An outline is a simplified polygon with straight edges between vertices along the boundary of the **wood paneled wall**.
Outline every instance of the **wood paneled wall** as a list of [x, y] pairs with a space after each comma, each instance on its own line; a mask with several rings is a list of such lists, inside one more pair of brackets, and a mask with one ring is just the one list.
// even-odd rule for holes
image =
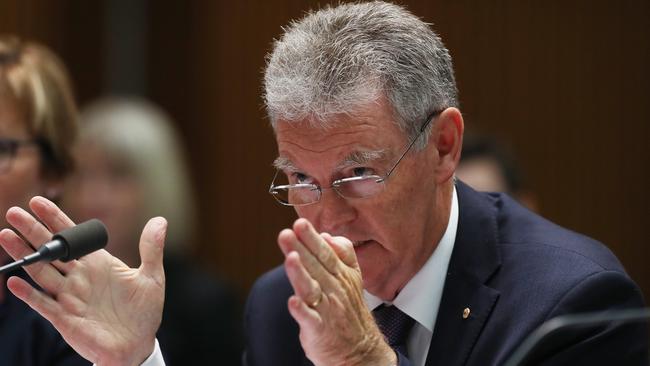
[[[453, 55], [467, 131], [480, 130], [508, 140], [524, 167], [530, 188], [537, 194], [543, 214], [555, 222], [606, 242], [646, 293], [650, 293], [650, 241], [644, 230], [649, 223], [650, 151], [650, 3], [644, 0], [608, 1], [480, 1], [404, 1], [409, 8], [435, 26]], [[261, 98], [261, 79], [264, 57], [284, 24], [321, 2], [292, 0], [197, 1], [149, 2], [148, 96], [172, 113], [186, 142], [201, 209], [201, 240], [194, 246], [201, 260], [231, 281], [245, 294], [254, 279], [283, 260], [274, 242], [278, 231], [291, 223], [294, 213], [275, 204], [266, 192], [273, 173], [270, 165], [276, 154], [273, 135], [264, 114]], [[60, 53], [71, 69], [82, 103], [98, 96], [104, 90], [103, 37], [104, 2], [70, 1], [3, 0], [0, 4], [0, 29], [39, 39]]]

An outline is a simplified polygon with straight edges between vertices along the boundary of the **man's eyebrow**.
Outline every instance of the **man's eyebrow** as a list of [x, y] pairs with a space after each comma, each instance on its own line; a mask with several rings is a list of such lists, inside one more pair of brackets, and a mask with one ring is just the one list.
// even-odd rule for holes
[[[387, 158], [386, 150], [377, 150], [373, 151], [357, 151], [353, 152], [344, 158], [342, 162], [338, 164], [336, 170], [341, 170], [353, 166], [362, 166], [374, 162], [381, 161]], [[276, 169], [285, 171], [294, 172], [299, 171], [299, 170], [290, 159], [281, 156], [274, 159], [273, 165]]]
[[274, 160], [273, 165], [276, 169], [285, 171], [289, 171], [293, 172], [298, 171], [297, 167], [295, 166], [291, 160], [285, 157], [278, 157]]
[[387, 158], [386, 150], [376, 150], [374, 151], [357, 151], [353, 152], [344, 158], [342, 162], [337, 166], [337, 170], [341, 170], [348, 167], [353, 166], [362, 166], [371, 163], [384, 160]]

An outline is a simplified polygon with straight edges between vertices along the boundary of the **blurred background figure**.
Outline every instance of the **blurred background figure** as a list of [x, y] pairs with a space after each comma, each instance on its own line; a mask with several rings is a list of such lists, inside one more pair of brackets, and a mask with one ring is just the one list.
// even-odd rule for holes
[[[64, 180], [72, 170], [73, 166], [70, 148], [77, 133], [77, 109], [67, 73], [60, 59], [44, 46], [31, 42], [25, 42], [13, 36], [0, 35], [0, 213], [0, 229], [8, 228], [4, 213], [12, 206], [27, 207], [28, 200], [35, 195], [41, 195], [55, 201], [60, 198]], [[7, 290], [5, 276], [0, 274], [0, 365], [90, 365], [69, 347], [50, 324]], [[0, 248], [0, 264], [6, 264], [11, 258]], [[11, 274], [27, 279], [24, 270], [19, 270]]]
[[478, 191], [495, 192], [502, 192], [507, 193], [528, 208], [534, 211], [538, 211], [538, 206], [536, 196], [526, 188], [522, 170], [507, 145], [503, 142], [485, 135], [475, 134], [465, 134], [460, 162], [456, 171], [456, 177]]
[[240, 310], [232, 293], [213, 277], [202, 271], [192, 261], [189, 255], [194, 236], [195, 222], [194, 201], [180, 143], [170, 120], [164, 112], [146, 101], [138, 99], [111, 98], [97, 101], [83, 111], [81, 119], [81, 132], [75, 154], [77, 158], [78, 170], [67, 187], [70, 193], [64, 203], [72, 216], [79, 221], [96, 216], [107, 225], [109, 232], [108, 251], [133, 268], [140, 265], [138, 246], [141, 229], [151, 216], [164, 216], [169, 223], [164, 264], [166, 275], [166, 292], [163, 318], [158, 337], [167, 365], [189, 365], [212, 364], [215, 360], [224, 365], [239, 365], [241, 352]]

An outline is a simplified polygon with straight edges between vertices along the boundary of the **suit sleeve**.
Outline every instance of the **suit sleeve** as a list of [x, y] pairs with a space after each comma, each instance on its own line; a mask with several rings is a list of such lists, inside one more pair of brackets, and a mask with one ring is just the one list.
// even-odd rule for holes
[[[561, 335], [561, 342], [554, 342], [542, 347], [528, 358], [528, 364], [556, 365], [581, 364], [591, 364], [648, 365], [648, 329], [647, 322], [610, 322], [603, 325], [588, 326], [572, 329]], [[626, 274], [616, 271], [601, 271], [588, 276], [567, 292], [550, 313], [547, 319], [561, 315], [603, 311], [613, 311], [644, 307], [643, 297], [639, 289]]]
[[288, 365], [304, 366], [313, 365], [306, 358], [299, 341], [299, 327], [288, 311], [287, 302], [293, 292], [283, 267], [278, 267], [259, 278], [251, 289], [246, 305], [244, 318], [246, 339], [246, 349], [243, 358], [244, 366], [265, 366]]

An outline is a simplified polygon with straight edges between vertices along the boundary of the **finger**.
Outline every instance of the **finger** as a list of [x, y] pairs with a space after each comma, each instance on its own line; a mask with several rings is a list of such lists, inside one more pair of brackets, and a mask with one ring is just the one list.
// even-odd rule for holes
[[331, 284], [334, 280], [334, 278], [331, 274], [298, 238], [293, 230], [287, 229], [281, 232], [278, 237], [278, 242], [284, 253], [286, 253], [285, 256], [294, 251], [298, 253], [302, 264], [311, 276], [312, 278], [321, 283], [323, 288], [327, 287], [327, 284]]
[[[50, 264], [41, 262], [39, 262], [23, 267], [26, 271], [37, 284], [46, 291], [53, 294], [57, 294], [64, 284], [65, 279], [61, 273]], [[5, 250], [13, 259], [18, 260], [34, 252], [16, 233], [9, 229], [0, 230], [0, 243]]]
[[[17, 207], [12, 207], [7, 211], [6, 218], [9, 223], [29, 242], [34, 249], [38, 249], [42, 245], [52, 239], [52, 233], [40, 222], [28, 212], [21, 208]], [[63, 273], [67, 273], [74, 267], [74, 261], [66, 263], [55, 261], [50, 263]]]
[[298, 238], [328, 271], [333, 274], [337, 274], [340, 268], [339, 266], [340, 262], [336, 254], [331, 248], [316, 231], [309, 221], [303, 218], [300, 218], [295, 221], [293, 228]]
[[318, 332], [318, 329], [322, 323], [322, 319], [319, 313], [315, 310], [309, 307], [300, 297], [293, 295], [288, 299], [288, 308], [291, 315], [299, 325], [302, 331], [314, 334]]
[[294, 251], [288, 254], [285, 260], [285, 270], [296, 295], [303, 299], [308, 304], [313, 304], [321, 301], [323, 294], [322, 290], [318, 282], [313, 279], [302, 264], [298, 253]]
[[38, 218], [46, 225], [50, 232], [55, 233], [76, 225], [61, 209], [52, 202], [44, 197], [36, 196], [31, 199], [29, 204], [31, 209]]
[[348, 239], [344, 237], [340, 236], [334, 237], [326, 233], [322, 233], [321, 235], [324, 239], [331, 247], [341, 261], [349, 267], [357, 269], [359, 268], [357, 259], [352, 242]]
[[61, 307], [55, 300], [32, 287], [29, 283], [22, 279], [14, 276], [9, 278], [7, 285], [8, 289], [17, 297], [49, 321], [56, 327], [64, 320], [60, 318], [62, 312]]
[[281, 250], [285, 256], [285, 257], [292, 251], [296, 250], [293, 246], [292, 244], [294, 240], [293, 239], [289, 240], [285, 240], [284, 238], [288, 238], [295, 235], [291, 229], [283, 229], [278, 235], [278, 243]]
[[145, 226], [142, 233], [139, 246], [141, 261], [140, 269], [142, 273], [152, 278], [159, 284], [164, 284], [163, 252], [167, 226], [167, 221], [161, 217], [156, 217], [149, 220]]

